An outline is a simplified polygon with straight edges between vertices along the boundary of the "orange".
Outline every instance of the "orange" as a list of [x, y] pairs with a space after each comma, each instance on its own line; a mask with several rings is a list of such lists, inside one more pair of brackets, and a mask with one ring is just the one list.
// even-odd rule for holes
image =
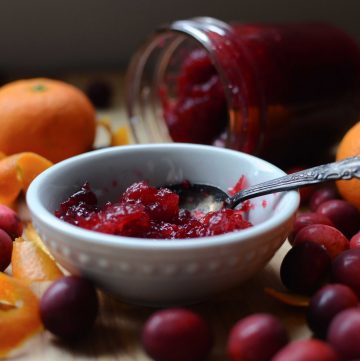
[[0, 273], [0, 357], [4, 357], [17, 346], [19, 346], [26, 340], [42, 329], [42, 324], [39, 311], [39, 301], [31, 289], [20, 281], [1, 272]]
[[[348, 157], [360, 155], [360, 121], [350, 128], [342, 139], [337, 149], [336, 160], [340, 160]], [[360, 210], [360, 179], [353, 179], [351, 180], [337, 181], [336, 184], [339, 192], [342, 197], [346, 200], [351, 203], [355, 206]]]
[[95, 110], [91, 103], [84, 93], [75, 87], [65, 82], [43, 78], [30, 79], [14, 81], [0, 88], [0, 151], [8, 155], [21, 152], [34, 152], [52, 161], [56, 162], [81, 153], [90, 150], [94, 142], [96, 126]]

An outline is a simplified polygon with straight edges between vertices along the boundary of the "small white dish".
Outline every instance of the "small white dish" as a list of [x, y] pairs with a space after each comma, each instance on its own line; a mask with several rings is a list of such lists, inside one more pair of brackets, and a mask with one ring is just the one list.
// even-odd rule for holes
[[291, 229], [294, 216], [299, 205], [299, 194], [295, 191], [268, 195], [250, 200], [253, 206], [249, 212], [249, 220], [255, 225], [250, 228], [217, 236], [180, 240], [156, 240], [115, 236], [82, 229], [59, 219], [53, 215], [60, 203], [77, 190], [87, 180], [103, 202], [115, 199], [133, 182], [145, 179], [155, 186], [188, 180], [195, 183], [206, 183], [226, 190], [234, 186], [241, 176], [245, 176], [249, 185], [282, 176], [284, 172], [268, 162], [244, 153], [210, 146], [177, 143], [122, 146], [94, 151], [71, 158], [54, 165], [37, 177], [30, 186], [27, 193], [27, 202], [34, 225], [56, 260], [71, 273], [81, 274], [89, 278], [99, 287], [119, 297], [126, 302], [155, 306], [176, 305], [197, 302], [208, 298], [212, 295], [237, 286], [264, 267], [284, 241]]

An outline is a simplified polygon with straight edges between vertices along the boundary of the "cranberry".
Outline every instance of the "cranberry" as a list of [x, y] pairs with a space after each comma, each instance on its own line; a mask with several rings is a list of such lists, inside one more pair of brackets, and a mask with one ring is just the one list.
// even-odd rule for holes
[[317, 243], [321, 245], [326, 249], [332, 259], [345, 250], [349, 248], [349, 241], [340, 231], [333, 227], [327, 225], [321, 224], [312, 224], [314, 225], [309, 225], [301, 229], [297, 234], [295, 238], [293, 243], [294, 245], [308, 241]]
[[156, 361], [197, 361], [205, 359], [212, 347], [212, 334], [208, 325], [199, 315], [189, 310], [178, 308], [172, 308], [155, 312], [146, 322], [143, 328], [142, 335], [142, 344], [147, 354]]
[[40, 314], [45, 328], [57, 336], [64, 339], [71, 341], [77, 340], [87, 334], [91, 329], [97, 316], [98, 310], [98, 300], [96, 291], [90, 282], [83, 278], [75, 276], [66, 276], [51, 284], [42, 297], [40, 303]]
[[320, 204], [324, 203], [326, 201], [339, 198], [339, 195], [337, 191], [335, 186], [324, 186], [314, 191], [310, 198], [309, 205], [310, 209], [314, 212], [316, 211]]
[[307, 314], [307, 319], [310, 329], [318, 336], [325, 337], [327, 332], [328, 327], [332, 319], [341, 311], [347, 308], [356, 307], [358, 303], [358, 299], [355, 293], [347, 286], [340, 284], [331, 284], [323, 287], [314, 294], [311, 299]]
[[23, 226], [20, 219], [16, 213], [15, 211], [8, 207], [0, 204], [0, 228], [7, 232], [13, 240], [16, 238], [21, 236], [23, 231]]
[[341, 283], [346, 285], [353, 289], [353, 291], [360, 295], [360, 248], [354, 248], [345, 251], [338, 255], [332, 262], [332, 274], [335, 282]]
[[1, 229], [0, 230], [0, 271], [3, 272], [9, 265], [11, 261], [12, 252], [13, 248], [13, 241], [10, 237], [8, 233]]
[[293, 244], [294, 239], [298, 232], [303, 228], [309, 225], [314, 224], [323, 224], [331, 226], [333, 226], [332, 222], [329, 219], [329, 218], [321, 214], [313, 212], [305, 212], [297, 215], [295, 219], [292, 232], [289, 234], [288, 239], [291, 244]]
[[288, 342], [288, 336], [286, 330], [278, 319], [271, 315], [267, 314], [253, 314], [237, 322], [231, 331], [228, 340], [227, 348], [229, 357], [233, 361], [255, 361], [268, 360]]
[[326, 279], [328, 276], [330, 268], [330, 258], [327, 252], [323, 247], [316, 243], [310, 242], [304, 242], [296, 245], [286, 254], [281, 264], [280, 271], [281, 279], [285, 287], [292, 291], [302, 293], [310, 293], [317, 289]]
[[322, 214], [326, 216], [331, 220], [335, 227], [339, 229], [347, 238], [351, 238], [355, 233], [359, 231], [360, 227], [360, 214], [358, 210], [352, 205], [348, 202], [344, 200], [337, 199], [333, 199], [320, 204], [316, 211], [318, 213]]
[[312, 339], [307, 340], [302, 340], [294, 341], [290, 343], [277, 353], [270, 361], [340, 361], [340, 359], [333, 348], [325, 342], [318, 340]]
[[111, 104], [113, 90], [111, 86], [108, 82], [100, 80], [97, 80], [92, 82], [88, 85], [86, 89], [86, 93], [93, 105], [98, 108], [108, 108]]
[[340, 355], [344, 360], [354, 360], [360, 358], [360, 308], [350, 308], [345, 310], [344, 310], [336, 315], [330, 324], [327, 336], [327, 340], [334, 348]]
[[356, 248], [360, 247], [360, 232], [356, 233], [350, 240], [350, 248]]

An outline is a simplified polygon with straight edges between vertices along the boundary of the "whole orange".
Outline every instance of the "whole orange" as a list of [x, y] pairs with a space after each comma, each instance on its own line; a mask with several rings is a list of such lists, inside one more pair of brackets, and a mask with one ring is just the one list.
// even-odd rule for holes
[[43, 78], [37, 78], [15, 81], [7, 84], [0, 88], [0, 151], [8, 155], [21, 152], [34, 152], [54, 162], [59, 161], [86, 151], [92, 147], [95, 136], [95, 110], [90, 101], [81, 90], [67, 83], [61, 81]]
[[[337, 149], [336, 159], [340, 160], [348, 157], [360, 155], [360, 121], [350, 128], [342, 139]], [[351, 180], [337, 181], [336, 184], [339, 192], [344, 199], [351, 203], [355, 206], [360, 210], [360, 179], [353, 179]]]

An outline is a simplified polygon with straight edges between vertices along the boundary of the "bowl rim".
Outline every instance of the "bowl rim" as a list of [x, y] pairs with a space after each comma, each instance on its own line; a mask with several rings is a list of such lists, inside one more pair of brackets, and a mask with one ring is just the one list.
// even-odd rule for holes
[[[123, 146], [117, 146], [96, 150], [69, 158], [53, 165], [35, 178], [30, 185], [26, 194], [26, 202], [33, 220], [36, 219], [55, 232], [60, 232], [64, 235], [63, 242], [67, 243], [67, 237], [74, 239], [82, 243], [97, 245], [112, 246], [116, 248], [129, 249], [142, 249], [161, 250], [192, 249], [224, 246], [225, 244], [229, 244], [249, 241], [275, 229], [288, 220], [297, 211], [300, 201], [299, 191], [292, 191], [282, 192], [279, 203], [287, 199], [287, 204], [282, 212], [276, 212], [268, 219], [254, 226], [249, 228], [220, 235], [194, 238], [180, 239], [149, 239], [112, 235], [85, 229], [73, 225], [59, 219], [45, 208], [38, 197], [38, 190], [46, 180], [49, 174], [56, 172], [60, 169], [89, 158], [100, 157], [110, 153], [133, 151], [138, 152], [151, 149], [167, 149], [171, 148], [186, 149], [196, 149], [207, 151], [230, 153], [236, 154], [238, 156], [249, 159], [257, 163], [261, 163], [283, 175], [287, 174], [284, 171], [267, 161], [252, 155], [231, 149], [211, 146], [186, 143], [154, 143], [150, 144], [135, 144]], [[38, 224], [35, 220], [34, 225]]]

